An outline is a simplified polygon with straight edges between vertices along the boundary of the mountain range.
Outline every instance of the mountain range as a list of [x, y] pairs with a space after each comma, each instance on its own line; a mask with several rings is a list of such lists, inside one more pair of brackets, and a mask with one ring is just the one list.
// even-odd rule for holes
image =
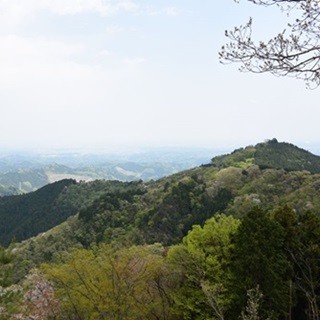
[[[263, 143], [236, 150], [230, 154], [214, 157], [210, 163], [154, 181], [146, 182], [141, 181], [131, 182], [107, 181], [77, 182], [73, 180], [63, 180], [46, 186], [37, 191], [24, 195], [0, 198], [0, 218], [3, 223], [0, 230], [0, 242], [4, 245], [8, 245], [12, 239], [21, 241], [47, 231], [46, 236], [41, 236], [41, 241], [46, 242], [48, 236], [55, 242], [49, 229], [57, 226], [53, 233], [55, 237], [63, 239], [64, 244], [79, 244], [86, 246], [103, 241], [132, 241], [136, 243], [148, 243], [159, 242], [168, 245], [181, 241], [194, 224], [202, 224], [217, 212], [221, 212], [241, 218], [250, 208], [260, 204], [265, 208], [272, 208], [285, 203], [291, 205], [298, 213], [308, 209], [320, 210], [320, 157], [314, 155], [289, 143], [280, 143], [274, 139]], [[58, 224], [63, 223], [60, 235]], [[63, 230], [68, 230], [66, 235], [62, 235]], [[70, 222], [64, 222], [69, 217]], [[49, 250], [49, 245], [43, 251]]]
[[[273, 139], [256, 145], [238, 149], [229, 154], [215, 157], [209, 163], [153, 181], [132, 181], [128, 182], [99, 180], [86, 182], [66, 179], [52, 183], [30, 193], [0, 198], [0, 243], [8, 249], [0, 248], [0, 287], [0, 291], [0, 319], [20, 319], [27, 315], [41, 315], [39, 319], [50, 319], [53, 315], [59, 319], [210, 319], [251, 319], [260, 312], [268, 318], [274, 320], [286, 319], [289, 311], [292, 320], [311, 320], [315, 314], [313, 304], [317, 307], [320, 269], [319, 265], [320, 207], [320, 157], [291, 144]], [[124, 313], [129, 304], [135, 315]], [[246, 309], [246, 302], [249, 306], [258, 305], [257, 309]], [[51, 282], [36, 270], [40, 269]], [[314, 290], [310, 292], [310, 284], [312, 280]], [[53, 290], [60, 300], [55, 300]]]
[[130, 181], [145, 180], [143, 181], [155, 180], [206, 162], [210, 159], [209, 151], [205, 149], [187, 150], [181, 149], [172, 149], [170, 154], [168, 150], [156, 149], [157, 150], [142, 153], [124, 154], [115, 155], [109, 154], [88, 154], [84, 153], [44, 154], [4, 155], [0, 157], [0, 196], [14, 195], [26, 193], [34, 191], [48, 184], [64, 179], [73, 179], [77, 181], [92, 181], [98, 179], [126, 181]]

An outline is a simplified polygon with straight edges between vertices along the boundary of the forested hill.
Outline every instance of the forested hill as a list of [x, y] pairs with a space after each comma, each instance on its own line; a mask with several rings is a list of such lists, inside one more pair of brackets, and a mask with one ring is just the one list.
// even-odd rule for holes
[[76, 182], [72, 180], [64, 180], [59, 182], [49, 185], [29, 194], [4, 197], [0, 198], [0, 218], [1, 222], [0, 227], [1, 243], [8, 244], [14, 237], [17, 240], [21, 240], [27, 238], [47, 229], [65, 220], [68, 215], [76, 213], [77, 208], [69, 206], [57, 206], [57, 200], [60, 194], [64, 192], [68, 187]]
[[12, 240], [19, 241], [29, 238], [54, 227], [64, 221], [69, 217], [76, 214], [81, 208], [85, 208], [96, 198], [121, 184], [119, 181], [95, 181], [86, 183], [82, 182], [78, 183], [74, 180], [70, 179], [66, 179], [48, 185], [36, 191], [27, 194], [14, 196], [0, 197], [0, 244], [5, 245], [9, 244]]
[[[197, 224], [203, 225], [205, 221], [220, 212], [239, 218], [245, 216], [247, 212], [258, 205], [267, 210], [286, 204], [292, 207], [299, 215], [308, 210], [320, 211], [320, 174], [311, 174], [308, 170], [296, 171], [289, 171], [286, 165], [281, 168], [267, 168], [271, 166], [254, 164], [262, 159], [269, 159], [281, 165], [281, 159], [277, 160], [278, 154], [275, 150], [283, 148], [287, 150], [285, 164], [297, 162], [297, 153], [301, 163], [308, 164], [310, 159], [319, 159], [311, 154], [289, 144], [272, 141], [255, 146], [237, 150], [231, 155], [213, 159], [213, 164], [206, 165], [189, 170], [150, 183], [136, 182], [127, 183], [115, 182], [94, 182], [101, 185], [98, 189], [86, 183], [76, 184], [68, 188], [64, 196], [66, 202], [70, 201], [70, 196], [74, 197], [71, 203], [78, 199], [77, 209], [82, 204], [79, 214], [69, 221], [49, 232], [45, 235], [31, 240], [23, 245], [27, 247], [33, 242], [32, 247], [37, 247], [36, 251], [51, 257], [60, 248], [64, 249], [73, 245], [81, 245], [87, 247], [101, 242], [138, 244], [159, 242], [167, 246], [180, 242], [192, 227]], [[86, 187], [90, 192], [81, 193]], [[264, 158], [259, 155], [265, 151]], [[289, 154], [295, 155], [290, 159]]]
[[[19, 282], [30, 271], [46, 262], [46, 273], [51, 275], [62, 303], [61, 319], [76, 319], [78, 314], [85, 314], [84, 319], [114, 319], [112, 305], [118, 307], [120, 297], [134, 297], [133, 301], [119, 306], [119, 315], [115, 319], [228, 319], [239, 319], [246, 306], [247, 294], [261, 290], [261, 319], [280, 320], [287, 319], [287, 311], [292, 309], [292, 320], [308, 320], [319, 319], [300, 316], [313, 309], [308, 306], [310, 278], [301, 284], [301, 272], [311, 272], [316, 281], [313, 299], [318, 299], [319, 286], [320, 224], [320, 173], [316, 173], [318, 157], [287, 143], [279, 143], [275, 140], [234, 151], [231, 155], [214, 158], [211, 164], [198, 167], [152, 182], [136, 182], [100, 181], [76, 183], [71, 179], [47, 186], [36, 192], [22, 196], [2, 198], [0, 202], [1, 236], [4, 244], [8, 243], [14, 235], [20, 240], [42, 231], [39, 235], [11, 245], [7, 250], [14, 255], [15, 270], [12, 279]], [[217, 287], [223, 304], [221, 309], [225, 317], [214, 317], [208, 299], [215, 298]], [[165, 305], [166, 313], [142, 315], [140, 308], [142, 304], [156, 308]], [[107, 302], [111, 291], [115, 295], [112, 303], [103, 303], [97, 314], [94, 301], [101, 301], [100, 293], [105, 295]], [[122, 311], [129, 305], [137, 306], [139, 316], [123, 316]], [[128, 294], [128, 284], [138, 284], [139, 290]], [[104, 282], [111, 279], [119, 285], [120, 291], [110, 290], [115, 286]], [[159, 298], [154, 304], [154, 288], [160, 288]], [[154, 278], [150, 279], [145, 267], [155, 270]], [[147, 300], [140, 293], [151, 293]], [[156, 269], [152, 262], [161, 262]], [[162, 316], [172, 311], [172, 317]], [[166, 271], [162, 277], [158, 270]], [[136, 300], [136, 292], [141, 300]]]
[[320, 172], [320, 158], [289, 143], [280, 143], [274, 140], [237, 150], [230, 154], [214, 158], [211, 164], [198, 167], [149, 183], [136, 182], [126, 183], [115, 181], [96, 181], [88, 183], [77, 183], [73, 180], [65, 180], [47, 186], [35, 192], [26, 195], [0, 198], [0, 244], [7, 245], [14, 237], [20, 241], [45, 231], [61, 223], [71, 216], [80, 212], [73, 235], [73, 242], [79, 242], [85, 246], [102, 241], [113, 241], [121, 237], [136, 243], [153, 242], [161, 242], [166, 245], [179, 242], [187, 233], [194, 224], [201, 224], [217, 212], [225, 212], [239, 217], [256, 204], [261, 204], [269, 208], [285, 202], [290, 204], [300, 213], [306, 208], [315, 208], [320, 210], [320, 175], [315, 173]]
[[266, 142], [257, 144], [258, 145], [238, 149], [231, 153], [231, 154], [219, 156], [212, 159], [212, 165], [220, 168], [224, 168], [235, 165], [240, 166], [252, 163], [257, 165], [262, 169], [270, 168], [279, 169], [283, 169], [287, 171], [297, 171], [306, 170], [312, 173], [320, 173], [320, 157], [313, 154], [292, 144], [284, 142], [278, 142], [275, 138]]

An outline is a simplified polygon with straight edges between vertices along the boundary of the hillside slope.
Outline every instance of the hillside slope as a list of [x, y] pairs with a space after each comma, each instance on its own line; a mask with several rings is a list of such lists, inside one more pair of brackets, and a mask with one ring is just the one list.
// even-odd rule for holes
[[[256, 159], [252, 157], [256, 152], [252, 153], [253, 146], [236, 151], [220, 160], [232, 162], [230, 166], [211, 164], [188, 170], [154, 182], [145, 183], [141, 182], [121, 183], [114, 185], [96, 195], [95, 200], [83, 206], [78, 215], [43, 235], [23, 242], [19, 247], [27, 252], [33, 251], [35, 261], [42, 261], [71, 246], [78, 245], [86, 247], [102, 242], [113, 243], [117, 246], [124, 244], [139, 244], [159, 242], [167, 246], [180, 242], [181, 240], [195, 224], [203, 225], [207, 219], [220, 212], [240, 218], [253, 208], [260, 205], [267, 210], [273, 209], [286, 204], [295, 209], [297, 213], [301, 214], [307, 210], [312, 210], [316, 213], [320, 213], [320, 173], [313, 174], [306, 170], [298, 171], [289, 171], [286, 164], [281, 168], [270, 168], [262, 167], [254, 163]], [[285, 144], [288, 154], [300, 153], [300, 149], [289, 144]], [[277, 153], [272, 151], [268, 154], [271, 159], [277, 159]], [[307, 159], [299, 159], [306, 164], [310, 156], [307, 152]], [[265, 146], [258, 145], [257, 149]]]
[[292, 144], [284, 142], [279, 142], [275, 139], [273, 139], [253, 146], [249, 146], [245, 148], [241, 148], [236, 150], [230, 154], [220, 156], [213, 158], [211, 164], [219, 168], [224, 168], [235, 165], [239, 166], [248, 164], [250, 163], [258, 165], [262, 169], [268, 168], [279, 169], [283, 169], [287, 171], [297, 171], [306, 170], [312, 173], [320, 173], [320, 157], [313, 154]]
[[[134, 305], [143, 303], [154, 305], [154, 288], [159, 288], [159, 307], [165, 303], [173, 308], [172, 316], [165, 319], [209, 319], [214, 314], [208, 304], [208, 292], [214, 293], [217, 288], [223, 288], [220, 297], [227, 301], [237, 298], [221, 318], [234, 319], [243, 318], [250, 288], [262, 288], [261, 305], [265, 310], [263, 318], [282, 320], [287, 317], [287, 310], [292, 310], [292, 319], [311, 319], [307, 305], [311, 278], [317, 279], [319, 274], [320, 196], [320, 173], [310, 173], [316, 168], [318, 158], [294, 146], [271, 141], [254, 147], [248, 147], [219, 158], [221, 165], [211, 164], [195, 168], [151, 183], [135, 182], [126, 183], [97, 181], [93, 183], [69, 183], [53, 202], [58, 206], [72, 204], [81, 210], [61, 224], [37, 236], [12, 245], [9, 249], [14, 257], [15, 270], [12, 280], [29, 279], [28, 272], [46, 261], [42, 270], [51, 276], [63, 309], [58, 310], [63, 318], [77, 318], [80, 313], [73, 308], [82, 305], [81, 314], [89, 313], [87, 318], [99, 318], [93, 309], [88, 312], [88, 307], [96, 306], [95, 301], [113, 301], [117, 308], [120, 299], [146, 293], [151, 300], [134, 299]], [[98, 309], [102, 319], [111, 309], [109, 303], [102, 303], [107, 309]], [[155, 319], [153, 312], [151, 316], [133, 316], [134, 319]], [[315, 283], [314, 298], [318, 301], [319, 283]], [[40, 190], [46, 195], [49, 189], [58, 189], [56, 184]], [[304, 170], [288, 170], [291, 163]], [[278, 305], [279, 297], [287, 296], [284, 304]], [[162, 308], [157, 319], [164, 318]], [[41, 197], [41, 193], [34, 193], [33, 197]], [[285, 158], [278, 150], [285, 150]], [[30, 282], [25, 284], [27, 291], [30, 287]], [[311, 166], [309, 171], [305, 170], [307, 164]], [[163, 292], [170, 300], [163, 299]], [[121, 315], [116, 319], [128, 318]], [[226, 161], [233, 162], [226, 167]], [[290, 292], [296, 299], [291, 299]], [[151, 286], [140, 286], [147, 283]]]
[[76, 214], [80, 209], [89, 205], [92, 201], [116, 186], [122, 183], [115, 181], [95, 181], [87, 183], [82, 182], [77, 184], [75, 180], [68, 179], [59, 181], [48, 185], [34, 192], [22, 195], [4, 197], [0, 197], [0, 244], [5, 245], [9, 244], [12, 240], [19, 241], [29, 238], [56, 226], [64, 221], [69, 217]]

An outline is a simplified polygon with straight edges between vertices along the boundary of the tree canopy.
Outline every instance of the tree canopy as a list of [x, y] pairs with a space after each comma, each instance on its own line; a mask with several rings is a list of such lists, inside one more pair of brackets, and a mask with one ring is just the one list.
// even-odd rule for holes
[[319, 42], [320, 34], [320, 24], [319, 5], [318, 1], [310, 0], [247, 0], [257, 5], [268, 6], [276, 5], [287, 14], [289, 18], [292, 17], [292, 21], [288, 24], [286, 29], [281, 31], [274, 37], [266, 41], [254, 41], [252, 38], [253, 26], [253, 22], [252, 18], [245, 24], [226, 32], [226, 37], [231, 41], [223, 46], [219, 54], [221, 63], [237, 62], [241, 64], [240, 71], [248, 71], [256, 73], [264, 73], [268, 72], [277, 76], [289, 76], [304, 80], [308, 87], [312, 88], [320, 86], [320, 46]]

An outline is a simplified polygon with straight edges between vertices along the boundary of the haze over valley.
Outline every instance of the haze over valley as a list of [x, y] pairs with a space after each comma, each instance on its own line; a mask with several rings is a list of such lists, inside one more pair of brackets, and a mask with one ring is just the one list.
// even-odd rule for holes
[[114, 153], [96, 153], [76, 152], [70, 153], [58, 151], [54, 154], [42, 153], [37, 153], [33, 151], [8, 154], [3, 154], [0, 158], [0, 195], [11, 195], [24, 193], [34, 191], [46, 184], [65, 179], [74, 179], [77, 181], [92, 181], [98, 179], [128, 181], [145, 180], [143, 181], [155, 180], [189, 168], [209, 162], [214, 152], [219, 152], [208, 148], [157, 148], [133, 151], [125, 151]]

